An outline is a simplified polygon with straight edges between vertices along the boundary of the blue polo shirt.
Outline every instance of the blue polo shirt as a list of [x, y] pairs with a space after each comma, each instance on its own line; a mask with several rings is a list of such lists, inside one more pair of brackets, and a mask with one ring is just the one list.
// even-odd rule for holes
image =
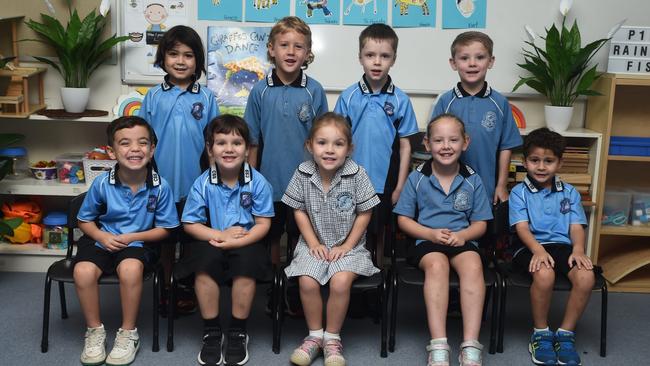
[[482, 179], [488, 196], [491, 201], [494, 196], [497, 175], [498, 153], [502, 150], [510, 150], [522, 145], [522, 139], [512, 115], [511, 108], [506, 98], [490, 87], [486, 82], [482, 90], [475, 95], [471, 95], [464, 90], [459, 82], [454, 89], [439, 96], [433, 110], [431, 119], [443, 113], [451, 113], [459, 117], [465, 124], [466, 131], [470, 137], [471, 141], [468, 148], [462, 156], [462, 161], [475, 168]]
[[[111, 170], [98, 176], [93, 182], [85, 197], [77, 217], [78, 221], [87, 222], [98, 221], [98, 227], [102, 230], [116, 235], [146, 231], [155, 227], [170, 229], [178, 226], [179, 222], [172, 191], [168, 183], [153, 170], [149, 169], [146, 183], [134, 194], [129, 187], [120, 183], [117, 172], [119, 168], [119, 164]], [[143, 247], [143, 241], [135, 241], [127, 245], [131, 247]], [[104, 248], [100, 243], [96, 241], [95, 246]]]
[[255, 225], [255, 216], [262, 217], [274, 217], [274, 212], [271, 187], [267, 180], [258, 172], [245, 163], [242, 167], [239, 179], [235, 187], [231, 188], [222, 182], [217, 167], [213, 165], [196, 179], [187, 198], [182, 216], [182, 223], [196, 223], [209, 224], [214, 229], [222, 231], [234, 226], [241, 226], [249, 230]]
[[399, 154], [399, 145], [394, 145], [396, 139], [409, 136], [418, 132], [417, 121], [410, 100], [407, 95], [393, 84], [390, 76], [381, 90], [373, 91], [368, 84], [364, 73], [361, 80], [341, 93], [336, 104], [334, 111], [346, 117], [350, 123], [352, 128], [354, 148], [352, 158], [366, 170], [377, 193], [380, 194], [384, 193], [386, 181], [394, 148], [398, 148], [395, 154]]
[[292, 83], [285, 85], [277, 76], [274, 69], [266, 77], [255, 84], [248, 98], [244, 117], [250, 128], [251, 136], [254, 145], [263, 145], [261, 161], [259, 165], [260, 172], [270, 183], [273, 188], [273, 201], [280, 201], [293, 174], [298, 165], [309, 158], [304, 146], [314, 119], [328, 111], [326, 95], [320, 83], [309, 77], [303, 71]]
[[[574, 224], [587, 225], [586, 217], [581, 202], [580, 193], [571, 185], [562, 181], [556, 176], [550, 189], [541, 187], [535, 180], [527, 176], [524, 181], [516, 185], [511, 191], [509, 201], [509, 222], [512, 227], [520, 222], [528, 222], [530, 231], [540, 244], [558, 243], [572, 245], [570, 234], [570, 225]], [[523, 248], [519, 248], [515, 253], [516, 254]]]
[[200, 157], [205, 145], [203, 132], [208, 123], [219, 114], [219, 108], [215, 97], [209, 89], [201, 86], [198, 82], [192, 83], [187, 89], [183, 90], [167, 81], [167, 76], [164, 82], [150, 89], [144, 99], [138, 116], [144, 118], [152, 126], [157, 136], [158, 142], [156, 146], [155, 157], [159, 172], [169, 183], [173, 189], [175, 203], [186, 197], [193, 182], [201, 174]]
[[[491, 205], [486, 195], [481, 178], [473, 169], [461, 163], [459, 172], [452, 182], [448, 195], [444, 190], [438, 180], [432, 172], [431, 159], [419, 166], [409, 175], [398, 202], [393, 211], [394, 213], [416, 219], [419, 224], [435, 229], [441, 229], [445, 228], [455, 232], [465, 229], [474, 221], [483, 221], [492, 219]], [[416, 245], [426, 240], [418, 239]], [[475, 246], [478, 243], [471, 241]]]

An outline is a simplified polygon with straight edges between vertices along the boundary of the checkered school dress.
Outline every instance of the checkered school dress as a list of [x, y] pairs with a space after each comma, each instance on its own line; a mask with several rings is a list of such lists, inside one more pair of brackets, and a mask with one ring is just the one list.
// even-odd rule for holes
[[[380, 202], [364, 169], [349, 158], [336, 173], [331, 183], [329, 192], [324, 193], [321, 178], [314, 160], [303, 162], [295, 172], [282, 199], [284, 203], [293, 208], [302, 210], [307, 213], [317, 237], [322, 244], [329, 248], [342, 244], [351, 230], [358, 212], [368, 211]], [[332, 263], [312, 257], [302, 234], [294, 252], [294, 258], [285, 270], [287, 277], [307, 275], [315, 279], [322, 285], [326, 284], [335, 273], [342, 271], [348, 271], [364, 276], [369, 276], [379, 271], [372, 263], [370, 253], [365, 247], [366, 238], [364, 234], [358, 244], [342, 258]]]

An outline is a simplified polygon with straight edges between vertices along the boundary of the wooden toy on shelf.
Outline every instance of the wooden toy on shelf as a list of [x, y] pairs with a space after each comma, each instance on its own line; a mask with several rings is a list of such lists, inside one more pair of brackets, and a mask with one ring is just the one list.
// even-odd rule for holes
[[[6, 90], [0, 90], [0, 117], [19, 118], [25, 118], [35, 112], [45, 108], [44, 97], [44, 81], [43, 79], [46, 69], [39, 67], [20, 67], [18, 59], [17, 32], [17, 23], [23, 19], [23, 15], [14, 17], [0, 18], [0, 27], [10, 27], [10, 32], [0, 32], [0, 34], [6, 34], [10, 35], [11, 48], [13, 58], [13, 65], [10, 64], [6, 65], [11, 67], [0, 68], [0, 84], [8, 84]], [[6, 42], [5, 38], [0, 36], [0, 43]]]

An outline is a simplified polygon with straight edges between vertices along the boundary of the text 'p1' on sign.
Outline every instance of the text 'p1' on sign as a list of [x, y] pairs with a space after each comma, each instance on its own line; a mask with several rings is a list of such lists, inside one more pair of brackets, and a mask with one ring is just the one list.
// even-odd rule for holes
[[642, 74], [650, 75], [650, 27], [623, 26], [615, 33], [611, 39], [607, 71], [611, 73], [619, 73]]

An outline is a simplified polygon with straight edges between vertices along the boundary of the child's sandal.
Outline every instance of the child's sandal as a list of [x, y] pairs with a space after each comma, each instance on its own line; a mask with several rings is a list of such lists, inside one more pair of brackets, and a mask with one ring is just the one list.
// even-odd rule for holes
[[459, 357], [459, 361], [461, 366], [482, 366], [482, 351], [483, 347], [477, 340], [473, 340], [463, 342], [460, 346], [461, 350]]

